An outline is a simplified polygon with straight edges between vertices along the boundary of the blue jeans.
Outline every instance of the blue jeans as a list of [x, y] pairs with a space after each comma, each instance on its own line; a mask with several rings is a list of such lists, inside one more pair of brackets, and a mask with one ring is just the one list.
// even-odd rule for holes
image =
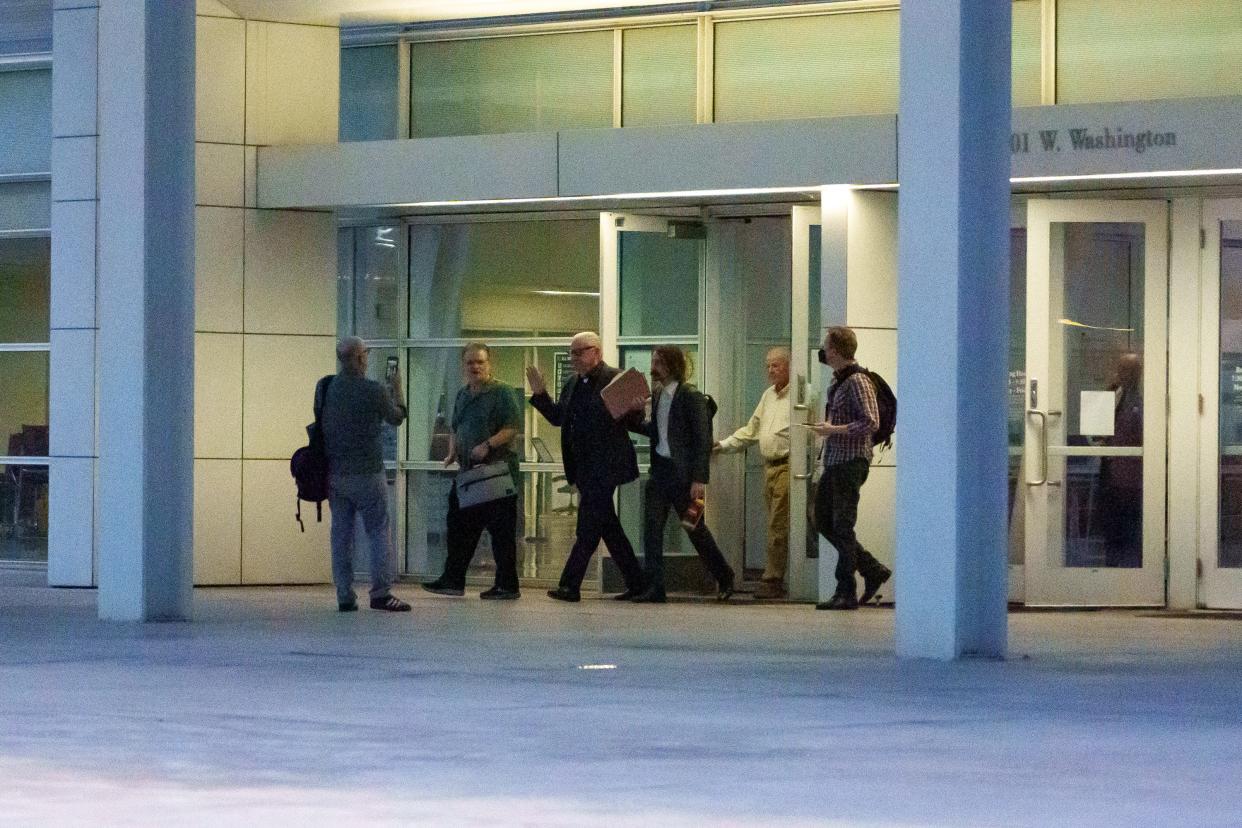
[[331, 512], [331, 546], [333, 578], [339, 604], [354, 603], [352, 553], [353, 555], [355, 515], [361, 516], [370, 547], [370, 600], [387, 598], [396, 577], [396, 554], [391, 538], [388, 511], [388, 490], [386, 473], [380, 472], [372, 474], [351, 474], [333, 475], [329, 482], [329, 504]]

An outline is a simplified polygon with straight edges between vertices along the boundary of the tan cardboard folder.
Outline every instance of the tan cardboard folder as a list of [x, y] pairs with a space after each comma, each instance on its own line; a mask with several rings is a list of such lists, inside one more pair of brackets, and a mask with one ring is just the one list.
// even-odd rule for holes
[[600, 392], [602, 400], [614, 419], [620, 419], [633, 410], [632, 405], [633, 401], [636, 397], [644, 399], [650, 396], [650, 389], [645, 376], [634, 368], [630, 368], [619, 374]]

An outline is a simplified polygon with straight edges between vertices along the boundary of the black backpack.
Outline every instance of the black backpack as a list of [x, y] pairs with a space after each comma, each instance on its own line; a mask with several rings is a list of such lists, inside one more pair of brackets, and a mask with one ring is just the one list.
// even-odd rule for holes
[[301, 501], [315, 502], [317, 522], [322, 522], [322, 502], [328, 498], [329, 478], [329, 467], [322, 427], [322, 406], [326, 403], [328, 390], [334, 377], [330, 375], [321, 380], [322, 391], [316, 394], [315, 421], [306, 427], [309, 439], [308, 445], [297, 449], [290, 461], [290, 470], [297, 488], [295, 517], [303, 533], [305, 529], [301, 514]]
[[854, 373], [863, 373], [870, 381], [875, 392], [879, 414], [879, 426], [872, 436], [872, 445], [891, 448], [897, 415], [897, 401], [894, 393], [888, 383], [877, 373], [856, 364], [849, 367], [839, 381], [834, 383], [829, 390], [827, 407], [830, 407], [834, 396], [841, 383]]

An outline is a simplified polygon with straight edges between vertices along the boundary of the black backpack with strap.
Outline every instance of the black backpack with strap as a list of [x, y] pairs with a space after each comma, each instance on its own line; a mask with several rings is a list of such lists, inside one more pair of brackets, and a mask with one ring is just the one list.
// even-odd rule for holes
[[329, 374], [320, 381], [321, 390], [317, 389], [314, 422], [306, 427], [309, 439], [308, 445], [297, 449], [290, 461], [290, 470], [297, 488], [295, 517], [303, 533], [305, 529], [301, 514], [301, 501], [314, 502], [316, 509], [317, 522], [322, 522], [322, 502], [328, 498], [329, 482], [329, 467], [322, 427], [322, 408], [326, 403], [333, 376]]
[[888, 383], [878, 373], [862, 367], [855, 363], [845, 369], [844, 375], [829, 388], [827, 408], [830, 408], [836, 392], [843, 382], [855, 373], [862, 373], [869, 379], [875, 392], [879, 414], [879, 426], [872, 436], [872, 445], [891, 448], [897, 415], [897, 401], [894, 393]]

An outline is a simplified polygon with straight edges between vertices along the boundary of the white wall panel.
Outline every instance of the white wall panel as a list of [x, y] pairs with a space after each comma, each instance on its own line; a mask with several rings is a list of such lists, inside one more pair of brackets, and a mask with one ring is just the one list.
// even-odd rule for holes
[[258, 198], [257, 194], [258, 184], [257, 147], [247, 146], [244, 151], [244, 167], [245, 171], [244, 194], [244, 205], [251, 208], [258, 207]]
[[241, 583], [241, 540], [242, 460], [217, 460], [195, 459], [194, 545], [194, 581], [196, 585], [229, 585]]
[[316, 523], [314, 506], [302, 508], [306, 532], [301, 532], [294, 518], [296, 490], [289, 473], [287, 460], [260, 461], [248, 460], [243, 462], [243, 511], [242, 582], [248, 584], [271, 583], [328, 583], [331, 579], [329, 534], [330, 514], [325, 502], [322, 523]]
[[195, 458], [240, 458], [242, 442], [242, 369], [243, 337], [239, 334], [196, 333], [195, 338]]
[[59, 456], [89, 457], [96, 455], [95, 438], [95, 330], [57, 330], [51, 330], [51, 347], [49, 371], [49, 437], [51, 454]]
[[95, 460], [88, 458], [52, 458], [49, 473], [48, 583], [52, 586], [71, 586], [88, 587], [94, 585], [94, 492]]
[[95, 326], [96, 244], [96, 220], [97, 202], [93, 201], [57, 202], [52, 205], [51, 310], [51, 327], [56, 328], [86, 328]]
[[201, 16], [203, 15], [233, 18], [237, 18], [238, 15], [218, 0], [197, 0], [196, 10], [196, 14]]
[[96, 138], [92, 137], [52, 138], [52, 167], [53, 173], [51, 193], [53, 201], [95, 199], [97, 195], [96, 180]]
[[196, 211], [196, 294], [195, 301], [196, 331], [241, 332], [243, 319], [243, 255], [244, 213], [240, 208], [198, 207]]
[[871, 193], [857, 192], [852, 194], [848, 226], [848, 266], [847, 317], [849, 326], [896, 328], [897, 322], [897, 193]]
[[335, 371], [335, 337], [258, 336], [252, 335], [245, 338], [244, 367], [244, 406], [243, 457], [250, 459], [283, 459], [286, 477], [288, 459], [296, 449], [306, 443], [305, 426], [313, 420], [312, 404], [315, 383], [323, 376]]
[[[866, 482], [861, 491], [856, 532], [859, 542], [882, 563], [895, 572], [896, 522], [894, 505], [896, 497], [896, 469], [891, 466], [873, 466]], [[896, 576], [882, 587], [882, 600], [886, 602], [894, 600], [896, 584]], [[830, 571], [836, 562], [831, 546], [825, 543], [820, 545], [831, 559], [827, 561]]]
[[251, 333], [314, 334], [334, 335], [336, 330], [337, 260], [337, 243], [335, 222], [332, 214], [246, 210], [245, 331]]
[[[98, 10], [94, 8], [74, 8], [55, 11], [53, 17], [53, 91], [52, 134], [56, 136], [71, 136], [92, 135], [97, 133]], [[77, 6], [94, 5], [84, 2], [73, 4]]]
[[247, 25], [246, 63], [246, 143], [256, 145], [317, 143], [334, 143], [338, 138], [340, 30], [325, 27], [292, 25], [249, 21]]
[[196, 143], [196, 204], [237, 207], [243, 207], [245, 162], [245, 148], [239, 145], [200, 143]]
[[246, 46], [246, 29], [244, 21], [201, 17], [197, 19], [196, 54], [196, 140], [201, 141], [238, 144], [243, 143], [245, 130]]

